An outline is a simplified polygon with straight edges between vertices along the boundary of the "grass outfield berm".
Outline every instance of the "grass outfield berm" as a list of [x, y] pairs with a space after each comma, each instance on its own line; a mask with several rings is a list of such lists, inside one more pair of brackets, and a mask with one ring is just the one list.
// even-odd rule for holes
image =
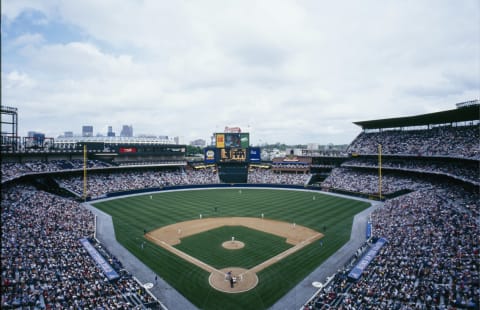
[[[200, 309], [267, 309], [349, 240], [354, 215], [369, 207], [369, 203], [307, 191], [264, 189], [236, 189], [212, 189], [164, 192], [153, 194], [150, 200], [150, 194], [117, 199], [93, 204], [112, 216], [117, 240]], [[307, 227], [323, 234], [321, 247], [318, 241], [308, 245], [257, 273], [259, 280], [257, 287], [244, 293], [230, 294], [218, 291], [210, 286], [208, 280], [210, 273], [144, 238], [144, 229], [148, 232], [171, 224], [203, 218], [224, 217], [248, 217], [261, 218], [262, 213], [265, 219], [294, 223]], [[244, 227], [236, 226], [224, 226], [195, 236], [191, 236], [175, 247], [213, 266], [221, 268], [236, 265], [248, 268], [291, 247], [276, 236], [270, 235]], [[238, 238], [245, 238], [246, 248], [227, 253], [221, 247], [222, 242], [230, 239], [236, 233]], [[141, 245], [145, 240], [146, 244], [142, 250]], [[265, 241], [269, 246], [261, 246]]]

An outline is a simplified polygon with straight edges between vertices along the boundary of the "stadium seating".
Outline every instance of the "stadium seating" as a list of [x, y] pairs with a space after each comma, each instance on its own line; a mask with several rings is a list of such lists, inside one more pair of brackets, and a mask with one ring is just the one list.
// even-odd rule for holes
[[146, 304], [153, 308], [159, 308], [155, 298], [145, 291], [133, 277], [122, 269], [121, 263], [104, 251], [105, 259], [117, 268], [121, 278], [115, 281], [108, 281], [80, 243], [79, 238], [87, 237], [95, 244], [93, 237], [94, 221], [93, 215], [77, 203], [36, 189], [27, 185], [16, 184], [2, 189], [1, 219], [2, 223], [2, 243], [1, 260], [2, 268], [1, 281], [2, 309], [66, 309], [70, 308], [81, 309], [119, 309], [144, 308]]
[[356, 282], [347, 277], [352, 266], [348, 266], [335, 275], [335, 279], [306, 304], [305, 309], [325, 309], [329, 308], [358, 309], [479, 309], [479, 279], [478, 262], [479, 248], [477, 239], [479, 208], [478, 195], [464, 190], [461, 186], [423, 182], [421, 190], [387, 201], [384, 207], [376, 210], [372, 215], [374, 238], [386, 238], [388, 242], [363, 273], [361, 278]]
[[[54, 172], [83, 169], [83, 160], [53, 160], [49, 161], [43, 160], [29, 160], [22, 163], [12, 162], [1, 162], [2, 183], [18, 178], [25, 175], [39, 173], [50, 172]], [[104, 162], [97, 160], [87, 160], [87, 168], [94, 168], [109, 167], [110, 165]]]
[[376, 132], [362, 132], [348, 147], [347, 152], [351, 153], [366, 154], [378, 154], [378, 145], [382, 144], [382, 154], [425, 156], [429, 157], [438, 156], [480, 159], [480, 124], [472, 126], [463, 126], [453, 127], [449, 126], [420, 130], [392, 130]]
[[[341, 168], [335, 168], [322, 184], [322, 188], [370, 195], [379, 194], [378, 158], [363, 155], [376, 155], [380, 143], [384, 156], [382, 162], [382, 189], [384, 194], [406, 191], [410, 193], [386, 200], [384, 206], [371, 213], [372, 239], [364, 245], [369, 249], [375, 240], [383, 237], [388, 241], [364, 270], [359, 280], [352, 279], [349, 274], [355, 264], [350, 263], [341, 270], [304, 305], [306, 309], [478, 309], [480, 305], [479, 250], [478, 238], [480, 209], [479, 188], [479, 125], [460, 127], [442, 127], [426, 130], [370, 132], [362, 132], [349, 147], [349, 152], [360, 156], [343, 163]], [[362, 256], [354, 256], [353, 260], [360, 260]]]
[[[444, 160], [436, 158], [428, 160], [415, 158], [392, 158], [384, 156], [381, 164], [383, 169], [391, 171], [405, 171], [419, 173], [424, 173], [434, 175], [444, 175], [474, 184], [480, 185], [478, 174], [479, 165], [478, 161], [472, 160]], [[378, 157], [362, 157], [360, 158], [354, 158], [343, 163], [341, 167], [349, 167], [353, 168], [364, 167], [378, 169]]]
[[[325, 189], [369, 195], [377, 195], [379, 181], [376, 155], [378, 143], [382, 144], [383, 159], [382, 194], [408, 193], [385, 201], [385, 205], [372, 213], [372, 239], [366, 242], [352, 257], [348, 265], [335, 273], [334, 277], [305, 304], [305, 309], [478, 309], [480, 304], [479, 252], [480, 248], [478, 240], [480, 209], [478, 168], [480, 159], [479, 144], [479, 126], [439, 127], [427, 130], [363, 132], [349, 146], [349, 152], [358, 154], [334, 169], [321, 185]], [[59, 184], [80, 196], [83, 192], [83, 180], [81, 175], [58, 176], [57, 172], [83, 169], [83, 160], [55, 160], [51, 161], [29, 160], [22, 163], [2, 162], [2, 272], [1, 276], [2, 308], [141, 308], [156, 302], [122, 267], [121, 263], [98, 245], [93, 237], [93, 218], [90, 212], [81, 207], [77, 202], [39, 190], [18, 179], [23, 176], [52, 172]], [[155, 187], [220, 183], [218, 173], [212, 169], [190, 170], [176, 167], [171, 169], [138, 169], [97, 171], [88, 173], [88, 190], [91, 197], [101, 197], [108, 193]], [[248, 174], [248, 184], [273, 184], [306, 185], [312, 175], [300, 173], [276, 173], [268, 169], [251, 169]], [[77, 241], [86, 236], [121, 275], [119, 281], [109, 282]], [[378, 238], [385, 238], [387, 243], [364, 270], [359, 280], [350, 279], [349, 273], [354, 265]], [[88, 160], [88, 168], [108, 167], [105, 163]]]
[[[124, 172], [114, 171], [107, 173], [99, 173], [93, 172], [88, 174], [88, 192], [87, 196], [94, 198], [102, 197], [108, 193], [126, 191], [149, 188], [161, 188], [165, 186], [186, 185], [215, 184], [219, 183], [218, 175], [211, 169], [201, 170], [190, 170], [184, 171], [180, 170], [170, 171], [159, 171], [154, 169], [145, 171], [132, 171]], [[82, 197], [83, 189], [83, 177], [77, 176], [72, 176], [68, 177], [58, 177], [56, 181], [64, 187]]]
[[248, 175], [248, 183], [253, 184], [277, 184], [300, 185], [306, 185], [312, 175], [308, 173], [275, 173], [271, 170], [267, 169], [251, 169]]

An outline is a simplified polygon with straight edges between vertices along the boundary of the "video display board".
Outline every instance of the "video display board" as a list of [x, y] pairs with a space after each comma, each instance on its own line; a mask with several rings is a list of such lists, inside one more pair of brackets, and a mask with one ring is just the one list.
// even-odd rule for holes
[[236, 162], [240, 163], [244, 162], [248, 162], [250, 157], [249, 150], [249, 133], [227, 132], [223, 133], [214, 133], [215, 148], [210, 147], [205, 149], [204, 157], [205, 163], [232, 162]]
[[219, 148], [225, 148], [225, 134], [221, 133], [217, 133], [216, 136], [216, 140], [215, 138], [216, 143], [216, 147]]
[[221, 149], [224, 148], [240, 148], [245, 149], [249, 147], [249, 133], [216, 133], [215, 135], [216, 147]]

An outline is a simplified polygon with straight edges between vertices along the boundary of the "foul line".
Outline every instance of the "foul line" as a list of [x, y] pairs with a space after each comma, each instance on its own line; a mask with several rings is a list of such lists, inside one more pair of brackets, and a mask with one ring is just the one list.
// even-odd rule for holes
[[[318, 233], [292, 247], [293, 248], [288, 249], [250, 269], [249, 269], [238, 276], [242, 276], [247, 273], [252, 272], [256, 273], [297, 251], [316, 240], [320, 239], [324, 234]], [[225, 273], [184, 252], [175, 248], [171, 245], [154, 237], [149, 234], [146, 235], [148, 239], [156, 241], [155, 243], [167, 249], [168, 250], [194, 264], [208, 272], [217, 272], [224, 275]]]
[[221, 274], [225, 274], [225, 273], [219, 270], [188, 254], [182, 251], [177, 249], [171, 245], [152, 236], [147, 234], [147, 238], [153, 240], [155, 240], [157, 244], [163, 247], [172, 252], [178, 256], [179, 256], [198, 266], [208, 272], [217, 272]]
[[275, 263], [295, 252], [299, 250], [305, 246], [322, 237], [324, 235], [320, 233], [319, 233], [299, 243], [291, 248], [286, 250], [287, 251], [282, 252], [275, 256], [263, 262], [256, 266], [255, 266], [240, 275], [242, 275], [252, 271], [256, 273], [262, 270], [270, 265]]

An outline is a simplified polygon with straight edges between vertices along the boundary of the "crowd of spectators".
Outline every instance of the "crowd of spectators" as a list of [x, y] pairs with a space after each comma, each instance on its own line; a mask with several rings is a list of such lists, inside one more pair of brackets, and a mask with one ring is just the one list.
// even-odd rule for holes
[[[213, 169], [208, 168], [206, 169], [191, 170], [161, 171], [150, 170], [146, 171], [112, 172], [107, 173], [95, 172], [89, 173], [87, 180], [87, 196], [94, 198], [104, 197], [108, 193], [150, 188], [155, 189], [171, 186], [186, 185], [220, 184], [218, 173]], [[304, 173], [276, 173], [268, 169], [251, 169], [248, 174], [248, 183], [253, 184], [276, 184], [303, 185], [307, 184], [312, 174]], [[69, 177], [58, 177], [57, 180], [61, 186], [82, 197], [83, 189], [83, 178], [79, 176], [71, 176]]]
[[[405, 191], [409, 193], [386, 201], [384, 206], [374, 211], [371, 216], [373, 236], [371, 242], [384, 237], [387, 242], [357, 280], [347, 277], [353, 266], [351, 262], [340, 271], [305, 305], [306, 309], [480, 309], [479, 269], [480, 261], [480, 244], [478, 239], [480, 208], [478, 188], [479, 181], [480, 137], [479, 124], [473, 126], [451, 127], [438, 127], [426, 130], [362, 132], [349, 147], [347, 152], [362, 154], [378, 154], [378, 145], [382, 144], [382, 154], [396, 155], [396, 158], [382, 157], [382, 167], [391, 169], [382, 173], [382, 193], [386, 194]], [[374, 195], [379, 191], [379, 172], [362, 168], [378, 168], [378, 159], [361, 157], [351, 159], [332, 171], [322, 184], [322, 188]], [[477, 186], [472, 188], [449, 183], [444, 179], [435, 179], [434, 174], [446, 175]], [[474, 160], [442, 160], [437, 157], [461, 158]], [[435, 157], [429, 161], [425, 157]], [[410, 172], [421, 172], [414, 175]]]
[[31, 172], [26, 166], [20, 163], [14, 163], [2, 162], [1, 165], [1, 174], [2, 183], [9, 180], [16, 178], [29, 172]]
[[[326, 190], [336, 190], [355, 193], [360, 193], [368, 195], [378, 195], [379, 191], [379, 177], [378, 173], [364, 170], [343, 167], [333, 169], [330, 175], [321, 183], [321, 187]], [[413, 177], [403, 176], [393, 173], [382, 173], [382, 194], [386, 195], [405, 190], [417, 190], [422, 188], [423, 183], [419, 177]]]
[[[142, 189], [151, 188], [161, 188], [166, 186], [187, 185], [216, 184], [221, 183], [214, 167], [208, 167], [204, 169], [183, 169], [165, 170], [111, 171], [89, 171], [87, 179], [87, 196], [94, 198], [104, 197], [108, 193]], [[83, 169], [83, 160], [53, 160], [51, 161], [30, 161], [22, 163], [2, 163], [2, 183], [27, 174], [42, 172], [53, 172]], [[311, 174], [298, 172], [275, 172], [270, 169], [251, 169], [248, 176], [248, 183], [304, 185], [309, 181]], [[79, 196], [83, 196], [83, 176], [59, 176], [55, 177], [60, 185]], [[87, 160], [87, 168], [93, 168], [110, 167], [106, 163], [95, 160]]]
[[[48, 161], [44, 160], [32, 160], [21, 163], [13, 162], [1, 162], [2, 183], [28, 174], [36, 173], [53, 172], [73, 170], [83, 169], [84, 164], [83, 160], [52, 160]], [[87, 160], [87, 168], [98, 168], [111, 166], [108, 164], [98, 160]]]
[[113, 257], [106, 258], [112, 265], [117, 266], [120, 278], [115, 281], [108, 281], [79, 241], [80, 238], [89, 238], [93, 244], [94, 218], [90, 212], [74, 201], [40, 191], [29, 185], [19, 184], [2, 188], [1, 197], [1, 309], [144, 309], [144, 305], [158, 303], [135, 279], [122, 268], [121, 263]]
[[152, 160], [148, 161], [142, 160], [144, 161], [140, 161], [134, 160], [136, 161], [120, 161], [115, 163], [119, 166], [144, 166], [165, 165], [186, 165], [186, 161], [184, 160]]
[[[154, 189], [162, 188], [166, 186], [201, 184], [216, 184], [220, 183], [217, 173], [212, 169], [202, 169], [200, 170], [191, 170], [161, 171], [157, 170], [139, 171], [130, 171], [126, 172], [112, 171], [108, 173], [94, 172], [89, 173], [87, 180], [87, 196], [94, 198], [102, 197], [108, 193], [150, 188]], [[60, 177], [56, 179], [63, 187], [75, 193], [79, 196], [83, 196], [83, 177], [79, 176], [70, 176], [68, 177]]]
[[305, 163], [286, 163], [280, 162], [282, 163], [275, 163], [275, 162], [271, 164], [272, 169], [273, 168], [277, 168], [292, 169], [305, 169], [309, 167], [309, 164]]
[[284, 172], [280, 173], [278, 172], [274, 172], [269, 169], [251, 169], [248, 174], [248, 183], [253, 184], [277, 184], [300, 185], [306, 185], [311, 177], [311, 173], [304, 173]]
[[371, 216], [373, 227], [373, 241], [377, 238], [386, 238], [388, 242], [364, 271], [360, 279], [356, 282], [348, 278], [349, 269], [345, 269], [335, 275], [335, 279], [317, 293], [314, 298], [305, 305], [305, 309], [451, 309], [478, 309], [480, 305], [479, 270], [480, 262], [479, 258], [480, 244], [478, 239], [480, 206], [478, 193], [468, 192], [461, 187], [450, 184], [431, 184], [427, 186], [423, 183], [423, 189], [386, 201], [385, 206], [374, 211]]
[[461, 126], [455, 127], [447, 126], [421, 130], [392, 130], [376, 132], [362, 132], [350, 145], [346, 151], [350, 153], [367, 154], [378, 154], [378, 145], [382, 144], [382, 154], [408, 155], [421, 156], [442, 156], [480, 159], [480, 124], [470, 126]]
[[[410, 171], [433, 174], [442, 174], [468, 182], [475, 184], [480, 185], [479, 176], [479, 161], [442, 161], [437, 159], [428, 161], [412, 158], [393, 159], [386, 157], [382, 157], [382, 168], [386, 168], [405, 171]], [[361, 167], [378, 168], [378, 159], [362, 157], [360, 158], [354, 158], [347, 161], [342, 164], [343, 167]]]

